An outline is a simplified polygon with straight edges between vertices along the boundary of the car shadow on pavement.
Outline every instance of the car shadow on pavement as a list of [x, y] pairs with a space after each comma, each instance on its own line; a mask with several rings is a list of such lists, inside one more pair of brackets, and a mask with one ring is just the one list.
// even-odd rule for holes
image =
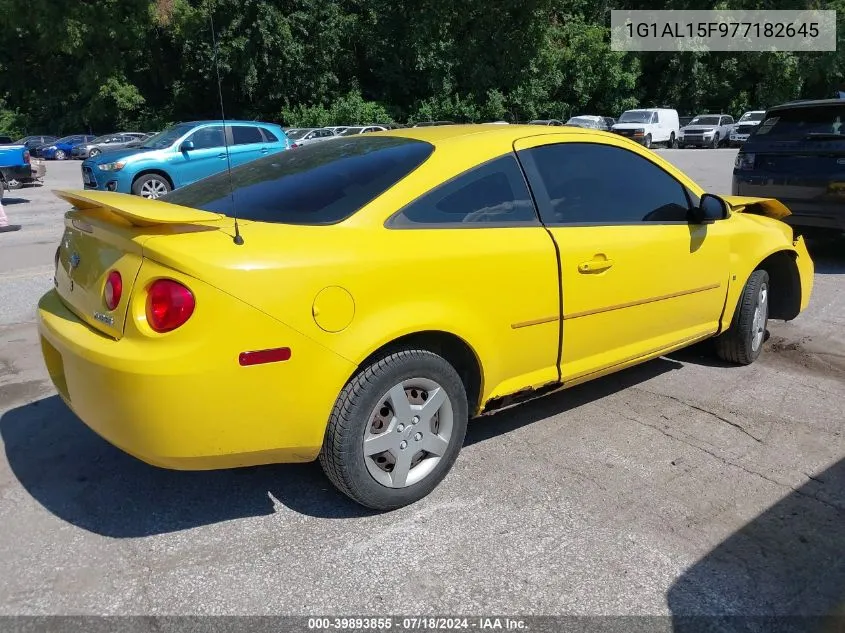
[[815, 266], [815, 272], [819, 274], [845, 274], [845, 237], [835, 237], [827, 239], [809, 238], [807, 241], [807, 247]]
[[698, 633], [721, 631], [829, 633], [845, 631], [845, 458], [812, 478], [730, 536], [683, 573], [670, 588], [667, 594], [668, 606], [672, 614], [675, 633]]
[[[351, 518], [375, 514], [336, 491], [316, 463], [294, 464], [199, 472], [172, 471], [147, 465], [112, 446], [84, 425], [56, 395], [8, 411], [0, 419], [0, 433], [11, 470], [29, 494], [55, 516], [85, 530], [115, 538], [130, 538], [173, 532], [235, 519], [274, 514], [276, 500], [293, 511], [318, 518]], [[471, 422], [466, 442], [467, 446], [493, 438], [567, 409], [577, 407], [682, 366], [678, 362], [661, 359]]]
[[8, 197], [8, 195], [3, 197], [2, 202], [3, 206], [20, 204], [25, 203], [29, 203], [30, 201], [29, 199], [16, 197]]

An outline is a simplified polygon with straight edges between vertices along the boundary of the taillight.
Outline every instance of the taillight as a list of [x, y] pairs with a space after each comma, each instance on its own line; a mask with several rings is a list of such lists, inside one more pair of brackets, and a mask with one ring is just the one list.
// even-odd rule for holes
[[195, 307], [195, 298], [188, 288], [178, 282], [167, 279], [159, 279], [152, 284], [148, 292], [146, 308], [146, 314], [148, 323], [153, 330], [160, 333], [172, 331], [183, 325], [191, 316]]
[[735, 161], [735, 168], [739, 170], [750, 170], [754, 169], [755, 161], [755, 153], [745, 153], [741, 152], [737, 154]]
[[30, 161], [30, 153], [28, 150], [24, 150], [23, 157], [24, 163], [29, 165]]
[[117, 271], [111, 271], [108, 275], [104, 290], [104, 298], [106, 305], [110, 311], [115, 309], [119, 305], [122, 293], [122, 279], [120, 273]]

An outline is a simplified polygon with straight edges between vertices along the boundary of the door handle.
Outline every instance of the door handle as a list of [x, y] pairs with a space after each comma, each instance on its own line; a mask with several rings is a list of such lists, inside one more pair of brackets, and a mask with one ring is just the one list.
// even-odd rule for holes
[[260, 153], [263, 154], [267, 154], [269, 150], [266, 148], [261, 148]]
[[580, 273], [591, 273], [600, 272], [608, 269], [613, 266], [613, 260], [595, 258], [593, 259], [579, 264], [578, 269]]
[[219, 153], [218, 156], [218, 158], [223, 159], [225, 159], [227, 155], [226, 153]]

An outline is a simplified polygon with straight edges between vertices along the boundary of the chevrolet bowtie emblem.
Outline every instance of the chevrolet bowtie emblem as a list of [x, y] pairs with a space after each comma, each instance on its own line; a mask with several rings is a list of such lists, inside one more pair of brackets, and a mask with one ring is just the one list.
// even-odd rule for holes
[[74, 252], [71, 256], [69, 260], [70, 265], [72, 269], [76, 269], [79, 266], [81, 259], [78, 253]]

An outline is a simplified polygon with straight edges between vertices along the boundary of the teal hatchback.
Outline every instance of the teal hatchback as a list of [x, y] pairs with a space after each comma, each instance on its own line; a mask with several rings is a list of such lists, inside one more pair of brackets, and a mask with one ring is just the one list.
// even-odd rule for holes
[[173, 190], [225, 170], [229, 164], [234, 167], [268, 155], [290, 149], [291, 144], [282, 128], [275, 124], [252, 121], [227, 121], [190, 122], [177, 124], [145, 140], [140, 147], [105, 152], [83, 161], [81, 169], [84, 189], [130, 193], [147, 198], [155, 199]]

